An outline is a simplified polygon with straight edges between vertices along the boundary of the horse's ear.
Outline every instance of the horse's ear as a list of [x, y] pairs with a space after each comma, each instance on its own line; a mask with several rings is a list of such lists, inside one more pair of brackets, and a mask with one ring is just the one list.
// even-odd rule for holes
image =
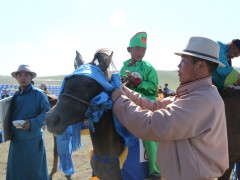
[[82, 57], [78, 51], [76, 51], [76, 56], [74, 60], [74, 68], [76, 69], [80, 66], [84, 64], [84, 61]]

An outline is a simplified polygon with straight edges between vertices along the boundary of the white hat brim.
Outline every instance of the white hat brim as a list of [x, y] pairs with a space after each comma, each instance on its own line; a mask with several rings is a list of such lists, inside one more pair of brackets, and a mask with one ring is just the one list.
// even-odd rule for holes
[[173, 54], [180, 56], [185, 55], [187, 55], [192, 56], [207, 60], [218, 64], [219, 67], [225, 67], [225, 65], [218, 60], [214, 59], [210, 57], [200, 55], [192, 53], [181, 51], [183, 52], [177, 52]]

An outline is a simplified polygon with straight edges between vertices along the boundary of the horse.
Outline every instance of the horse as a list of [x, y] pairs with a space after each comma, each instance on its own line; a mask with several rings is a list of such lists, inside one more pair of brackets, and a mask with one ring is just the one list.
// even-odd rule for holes
[[[90, 101], [95, 97], [101, 93], [105, 91], [103, 85], [98, 82], [94, 79], [90, 77], [82, 75], [74, 75], [64, 79], [65, 83], [63, 89], [62, 89], [60, 98], [55, 106], [47, 113], [46, 122], [47, 128], [49, 132], [56, 134], [60, 134], [64, 131], [66, 127], [72, 124], [83, 121], [87, 118], [85, 113], [91, 106]], [[94, 172], [98, 178], [107, 180], [112, 179], [118, 180], [122, 179], [121, 177], [119, 161], [118, 157], [120, 156], [124, 149], [125, 145], [123, 138], [116, 132], [114, 122], [112, 111], [111, 109], [105, 110], [100, 118], [99, 122], [94, 123], [94, 129], [90, 129], [90, 135], [94, 151], [91, 160], [91, 166]], [[103, 75], [106, 79], [109, 78], [108, 73], [108, 69], [112, 61], [112, 57], [113, 53], [109, 50], [105, 49], [100, 49], [95, 53], [92, 61], [88, 64], [92, 66], [97, 68]], [[83, 67], [83, 60], [81, 64], [77, 66]]]
[[240, 162], [240, 115], [239, 111], [240, 103], [240, 90], [238, 89], [228, 88], [220, 92], [220, 94], [225, 104], [226, 121], [227, 127], [228, 142], [229, 160], [229, 169], [225, 172], [223, 176], [218, 179], [221, 180], [229, 180], [234, 164], [235, 163]]
[[[54, 141], [53, 156], [54, 157], [53, 160], [53, 166], [50, 174], [49, 175], [49, 176], [51, 180], [53, 176], [57, 171], [58, 159], [57, 144], [56, 140], [56, 136], [53, 136]], [[58, 100], [56, 96], [55, 95], [47, 94], [46, 94], [51, 108], [55, 106], [57, 104]]]

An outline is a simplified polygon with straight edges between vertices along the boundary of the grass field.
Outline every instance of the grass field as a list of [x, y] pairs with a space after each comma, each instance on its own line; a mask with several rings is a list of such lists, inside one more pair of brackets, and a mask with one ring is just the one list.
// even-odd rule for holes
[[[74, 175], [72, 177], [73, 180], [80, 180], [78, 179], [85, 180], [90, 180], [92, 171], [90, 165], [90, 159], [88, 158], [88, 154], [89, 152], [92, 147], [91, 141], [89, 135], [85, 135], [81, 137], [82, 141], [83, 147], [79, 149], [75, 152], [72, 155], [75, 171]], [[46, 129], [44, 132], [44, 137], [46, 149], [48, 168], [49, 173], [50, 173], [52, 168], [53, 162], [53, 136]], [[1, 143], [0, 146], [0, 153], [1, 151], [0, 160], [0, 180], [2, 180], [6, 179], [6, 174], [7, 160], [8, 156], [9, 142], [5, 142], [7, 143]], [[59, 170], [58, 171], [53, 177], [53, 180], [61, 180], [66, 179], [63, 172]]]
[[[158, 77], [159, 81], [159, 86], [160, 84], [163, 88], [164, 86], [164, 84], [167, 83], [169, 84], [169, 88], [175, 91], [179, 84], [178, 78], [177, 71], [171, 71], [157, 70]], [[36, 85], [41, 85], [39, 84], [44, 83], [47, 85], [61, 85], [63, 78], [64, 80], [65, 75], [60, 75], [56, 76], [48, 76], [38, 77], [34, 79], [34, 81]], [[0, 74], [0, 84], [17, 84], [17, 81], [13, 78], [10, 76], [1, 76]]]

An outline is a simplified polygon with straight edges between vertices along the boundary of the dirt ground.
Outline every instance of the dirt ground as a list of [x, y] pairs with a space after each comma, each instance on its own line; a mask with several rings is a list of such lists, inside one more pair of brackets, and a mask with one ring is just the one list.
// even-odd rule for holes
[[[73, 180], [80, 180], [78, 179], [85, 180], [90, 180], [92, 171], [90, 165], [90, 160], [88, 157], [89, 150], [90, 150], [92, 146], [90, 137], [89, 135], [85, 135], [81, 137], [83, 147], [79, 149], [75, 152], [72, 155], [75, 171], [74, 175], [72, 177]], [[1, 143], [0, 146], [0, 178], [1, 180], [6, 179], [6, 174], [7, 160], [8, 156], [9, 142], [5, 142], [7, 143]], [[53, 139], [52, 134], [50, 134], [46, 129], [44, 132], [44, 137], [46, 149], [48, 165], [48, 170], [50, 174], [52, 168], [53, 162]], [[59, 170], [58, 170], [56, 174], [53, 176], [53, 180], [62, 180], [66, 179], [63, 172]]]

